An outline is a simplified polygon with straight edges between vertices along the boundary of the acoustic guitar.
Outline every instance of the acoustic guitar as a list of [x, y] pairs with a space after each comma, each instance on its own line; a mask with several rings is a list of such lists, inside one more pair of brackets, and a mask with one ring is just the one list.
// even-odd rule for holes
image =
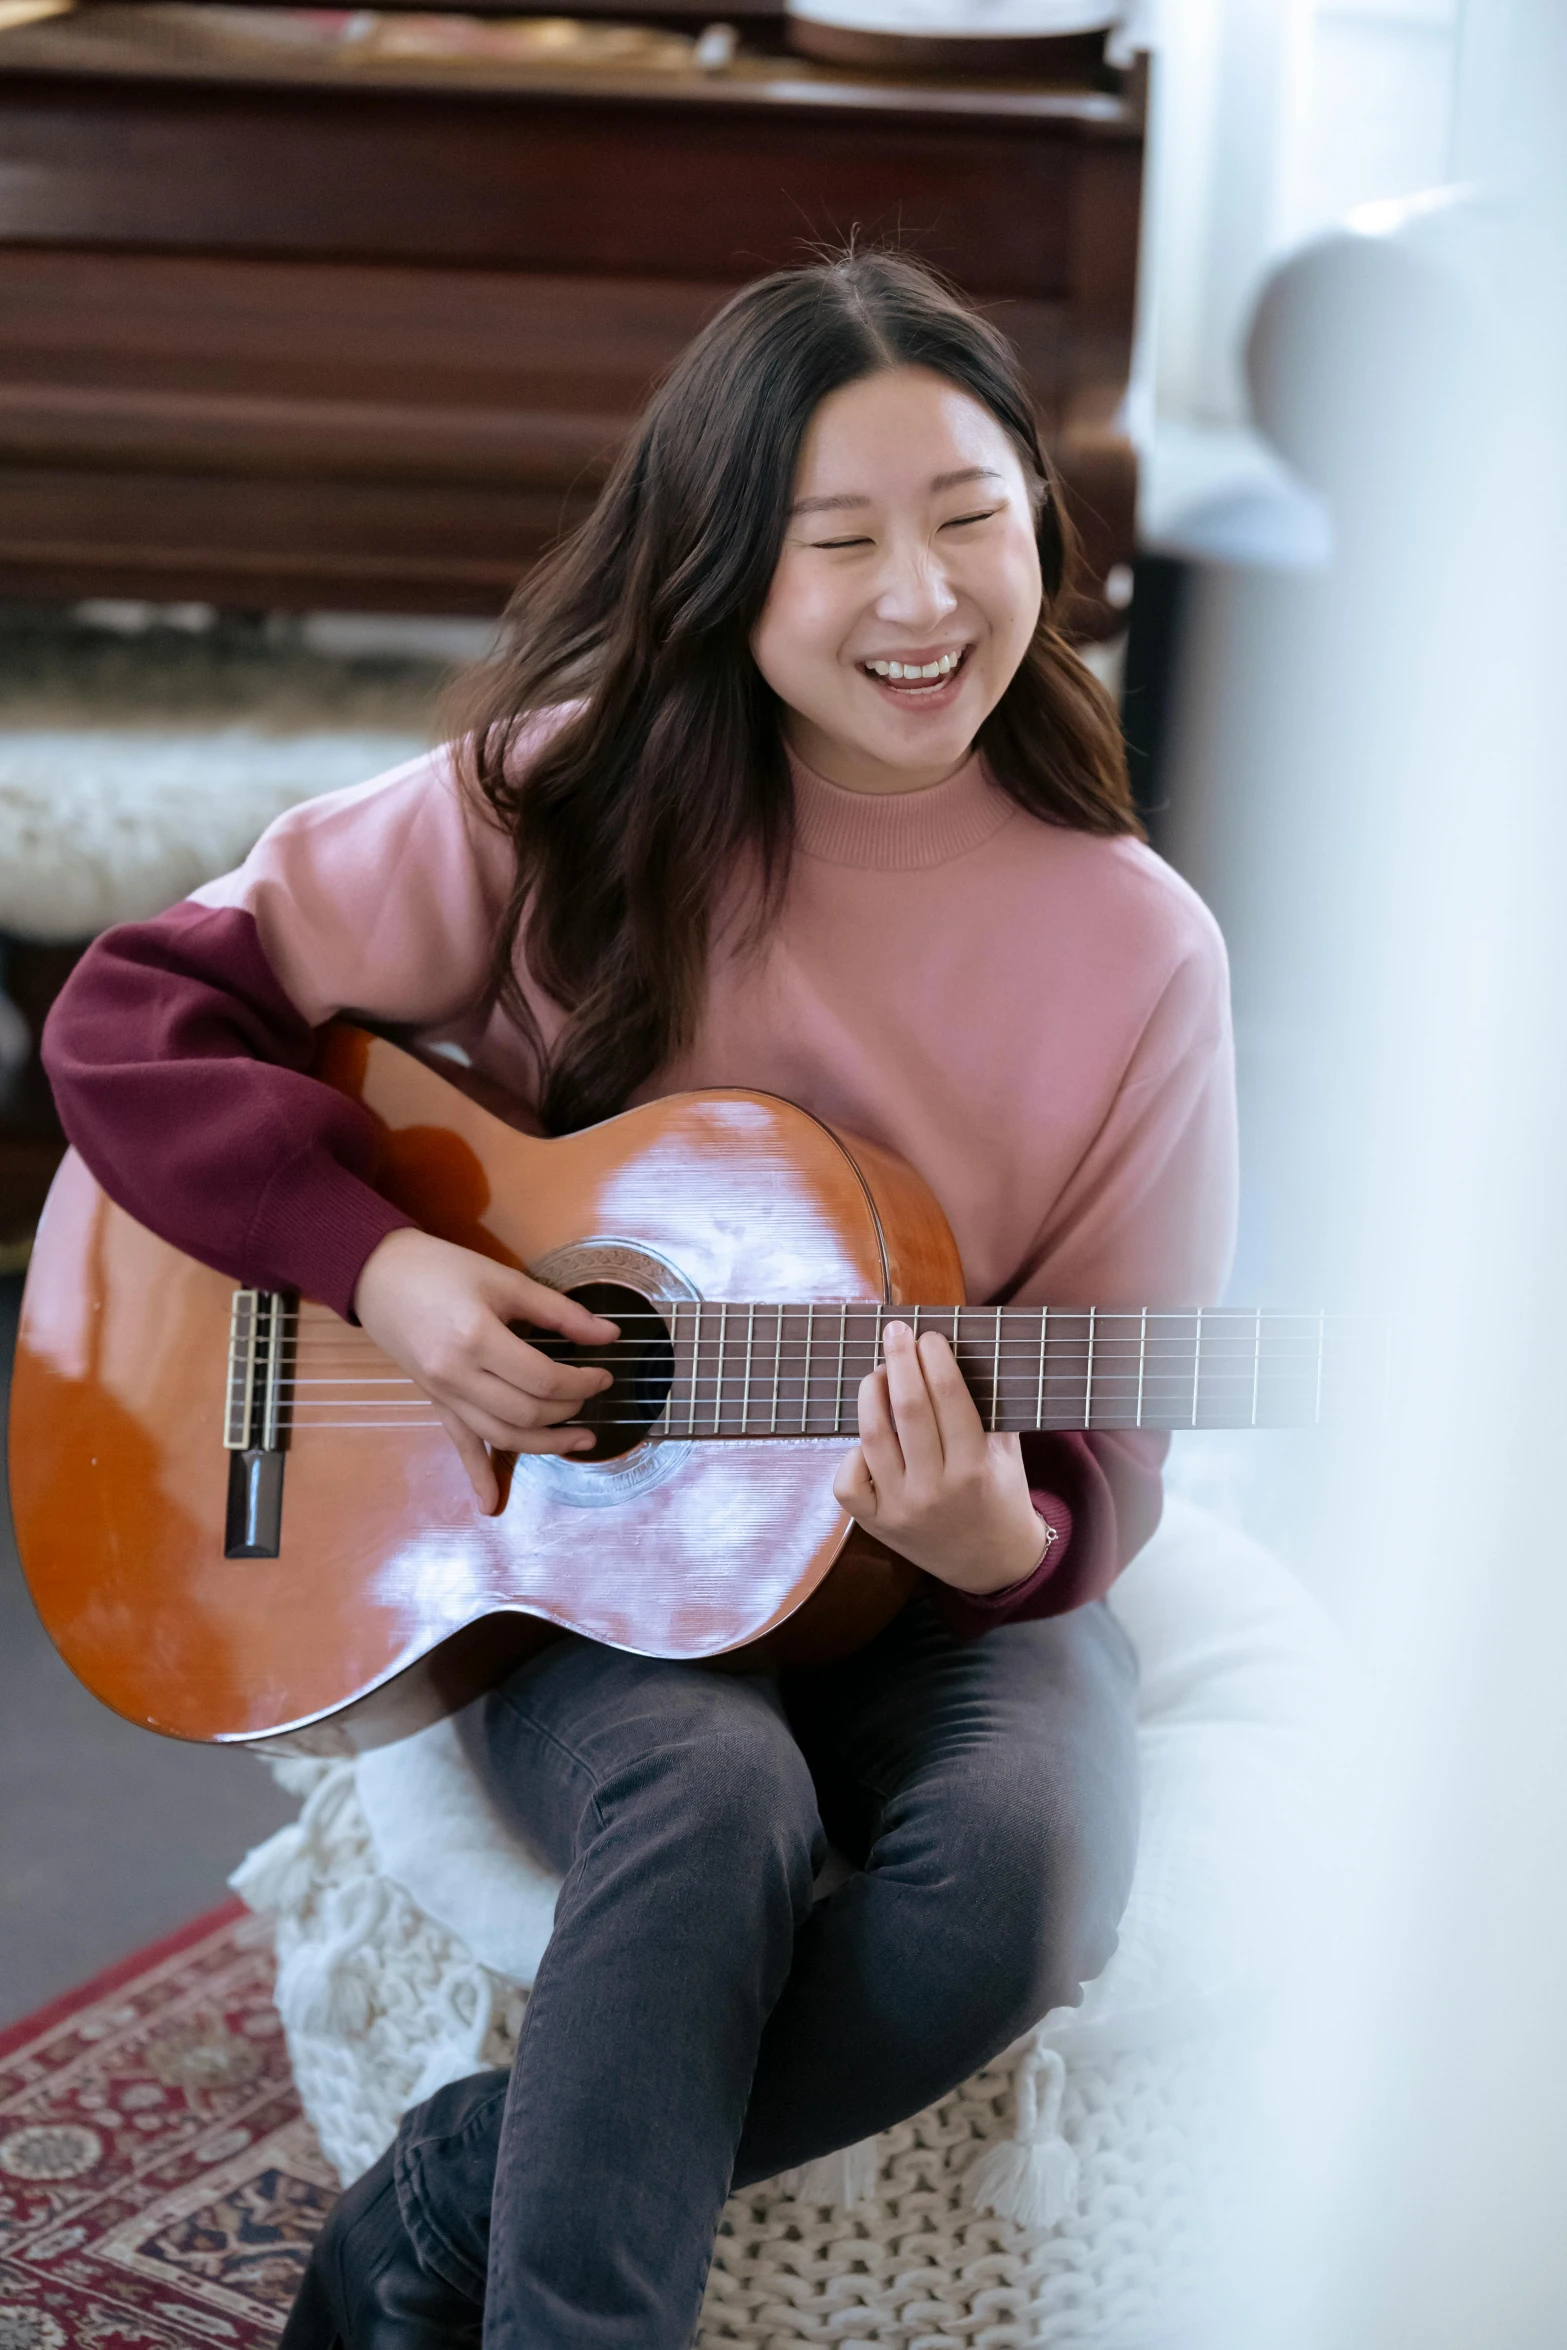
[[987, 1426], [999, 1430], [1277, 1426], [1321, 1419], [1340, 1383], [1339, 1325], [1322, 1315], [1074, 1311], [966, 1306], [957, 1249], [936, 1200], [909, 1166], [778, 1099], [738, 1090], [674, 1095], [560, 1140], [522, 1133], [475, 1093], [386, 1041], [340, 1023], [324, 1032], [318, 1073], [372, 1114], [378, 1187], [427, 1230], [520, 1268], [618, 1321], [614, 1385], [583, 1410], [598, 1439], [591, 1457], [516, 1459], [498, 1516], [480, 1515], [454, 1449], [421, 1391], [363, 1332], [309, 1299], [243, 1289], [156, 1237], [114, 1204], [71, 1153], [47, 1202], [25, 1291], [11, 1405], [11, 1490], [21, 1559], [43, 1621], [70, 1668], [126, 1718], [179, 1738], [336, 1753], [388, 1740], [454, 1710], [563, 1628], [639, 1653], [752, 1667], [840, 1655], [887, 1623], [913, 1589], [915, 1570], [852, 1527], [831, 1493], [835, 1467], [856, 1430], [856, 1391], [892, 1314], [949, 1335]]

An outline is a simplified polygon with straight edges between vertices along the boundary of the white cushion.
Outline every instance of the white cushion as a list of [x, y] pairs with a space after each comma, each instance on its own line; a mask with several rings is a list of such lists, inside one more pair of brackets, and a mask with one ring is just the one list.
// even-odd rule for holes
[[[1135, 1880], [1117, 1954], [1078, 2009], [1057, 2011], [1050, 2036], [1063, 2047], [1108, 2027], [1179, 2025], [1194, 2005], [1233, 1989], [1257, 1973], [1260, 1938], [1272, 1939], [1290, 1895], [1279, 1864], [1292, 1845], [1281, 1824], [1300, 1814], [1323, 1742], [1325, 1694], [1333, 1678], [1333, 1636], [1319, 1607], [1273, 1556], [1243, 1533], [1187, 1502], [1172, 1499], [1157, 1534], [1117, 1582], [1109, 1603], [1138, 1652], [1141, 1679], [1138, 1738], [1143, 1774], [1143, 1827]], [[491, 1807], [447, 1721], [357, 1762], [357, 1793], [383, 1874], [497, 1975], [530, 1986], [548, 1937], [559, 1878], [535, 1860]]]
[[512, 1982], [531, 1987], [550, 1934], [560, 1878], [535, 1859], [490, 1805], [464, 1754], [453, 1721], [442, 1721], [424, 1732], [359, 1758], [356, 1787], [382, 1873], [405, 1891], [427, 1915], [458, 1937], [484, 1966]]

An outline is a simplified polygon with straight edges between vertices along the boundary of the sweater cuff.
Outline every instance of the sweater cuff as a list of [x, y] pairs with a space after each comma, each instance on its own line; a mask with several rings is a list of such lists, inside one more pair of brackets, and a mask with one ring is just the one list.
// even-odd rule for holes
[[1031, 1489], [1031, 1500], [1047, 1532], [1042, 1555], [1034, 1570], [1019, 1582], [984, 1595], [959, 1590], [950, 1585], [938, 1585], [937, 1594], [941, 1612], [950, 1630], [962, 1639], [1029, 1612], [1030, 1604], [1057, 1569], [1069, 1546], [1072, 1532], [1072, 1511], [1057, 1494]]
[[[278, 1172], [261, 1197], [244, 1252], [257, 1286], [295, 1288], [353, 1323], [353, 1297], [360, 1273], [375, 1248], [392, 1231], [413, 1227], [416, 1221], [322, 1149], [313, 1147]], [[269, 1280], [264, 1268], [277, 1268]]]

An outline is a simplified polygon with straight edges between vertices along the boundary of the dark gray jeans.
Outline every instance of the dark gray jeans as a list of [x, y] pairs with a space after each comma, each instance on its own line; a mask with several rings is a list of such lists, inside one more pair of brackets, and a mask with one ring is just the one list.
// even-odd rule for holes
[[[406, 2117], [394, 2149], [336, 2207], [285, 2338], [285, 2350], [437, 2350], [686, 2350], [694, 2334], [718, 2219], [727, 2192], [877, 2132], [956, 2086], [1055, 2005], [1073, 2004], [1112, 1954], [1136, 1852], [1135, 1660], [1104, 1604], [957, 1642], [919, 1597], [874, 1643], [840, 1665], [772, 1680], [636, 1658], [572, 1638], [550, 1647], [464, 1719], [471, 1752], [499, 1808], [565, 1879], [511, 2076], [486, 2074], [441, 2092]], [[814, 1907], [812, 1885], [831, 1838], [857, 1867]]]

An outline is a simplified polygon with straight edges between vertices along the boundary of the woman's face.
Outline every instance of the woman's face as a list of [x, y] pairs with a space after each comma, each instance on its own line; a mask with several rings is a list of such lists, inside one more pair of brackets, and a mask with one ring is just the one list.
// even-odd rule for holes
[[985, 406], [926, 368], [900, 367], [858, 380], [824, 399], [812, 419], [802, 449], [785, 541], [751, 648], [761, 673], [786, 706], [788, 740], [807, 763], [836, 784], [867, 792], [909, 791], [942, 781], [965, 761], [978, 730], [1009, 684], [1034, 633], [1043, 596], [1034, 521], [1024, 470], [1005, 430]]

